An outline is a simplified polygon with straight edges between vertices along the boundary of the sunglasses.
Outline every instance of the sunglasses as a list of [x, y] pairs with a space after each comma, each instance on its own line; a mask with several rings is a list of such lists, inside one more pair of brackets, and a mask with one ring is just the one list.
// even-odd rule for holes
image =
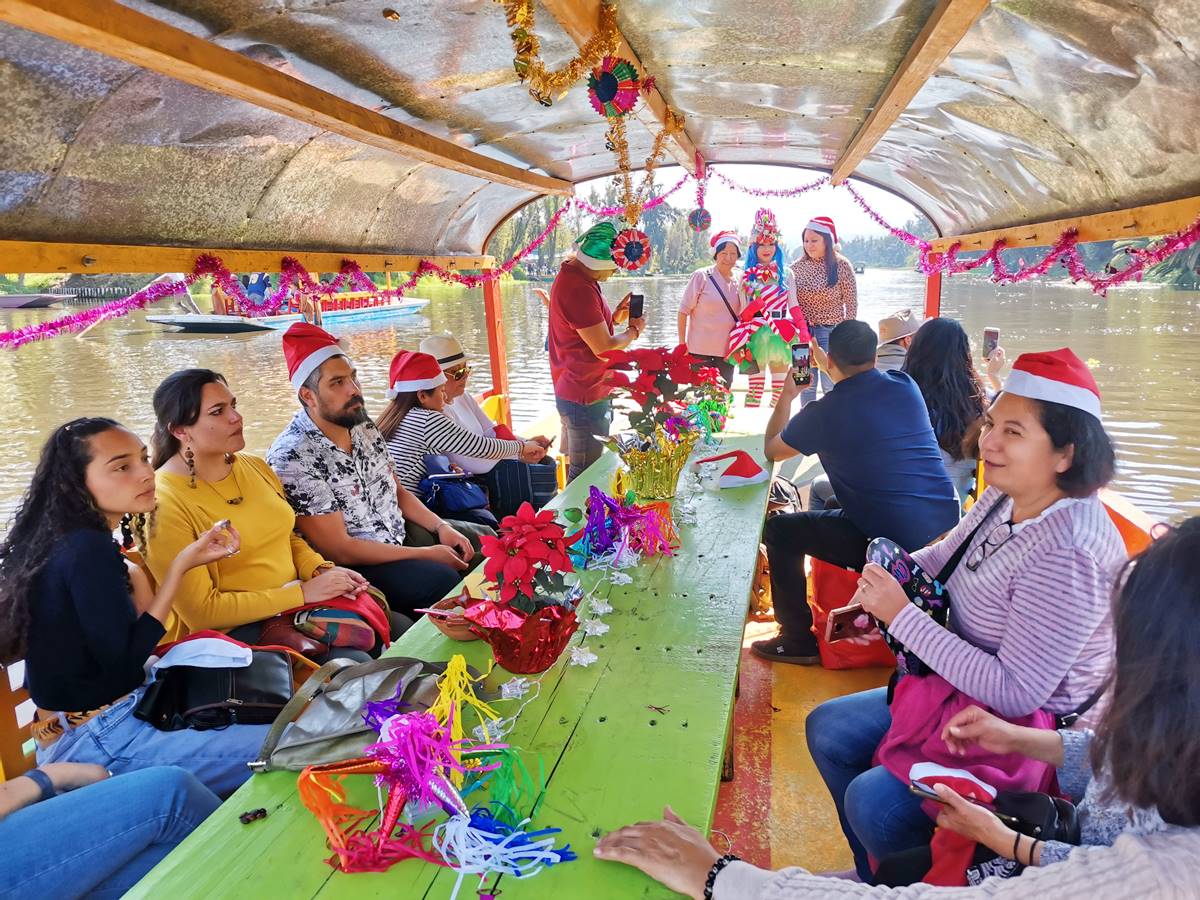
[[455, 381], [460, 381], [466, 378], [470, 374], [472, 370], [470, 366], [465, 366], [451, 371], [447, 371], [446, 374], [449, 378]]
[[989, 555], [993, 554], [1015, 536], [1013, 523], [1009, 521], [997, 525], [989, 534], [983, 543], [979, 545], [966, 557], [965, 564], [968, 570], [974, 572], [979, 568]]

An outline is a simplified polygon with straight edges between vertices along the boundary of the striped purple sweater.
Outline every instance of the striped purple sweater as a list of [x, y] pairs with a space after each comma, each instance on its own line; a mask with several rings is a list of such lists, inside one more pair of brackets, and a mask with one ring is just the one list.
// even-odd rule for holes
[[[944, 629], [912, 604], [900, 611], [888, 630], [940, 675], [965, 694], [1007, 716], [1025, 715], [1041, 708], [1057, 713], [1071, 712], [1087, 699], [1110, 670], [1112, 651], [1110, 601], [1115, 576], [1127, 556], [1122, 540], [1097, 496], [1084, 499], [1058, 501], [1039, 516], [1017, 526], [1013, 537], [988, 555], [974, 573], [965, 562], [998, 524], [1011, 518], [1012, 501], [1006, 499], [980, 531], [947, 584], [951, 599], [951, 629]], [[937, 574], [954, 550], [1001, 495], [990, 487], [946, 539], [912, 555], [927, 572]]]

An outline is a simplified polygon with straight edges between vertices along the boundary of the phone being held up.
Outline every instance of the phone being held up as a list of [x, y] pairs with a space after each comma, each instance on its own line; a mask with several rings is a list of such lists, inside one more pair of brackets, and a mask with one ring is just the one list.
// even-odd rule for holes
[[629, 312], [630, 319], [639, 319], [643, 317], [644, 311], [644, 295], [636, 293], [630, 295]]
[[985, 360], [990, 358], [992, 354], [997, 348], [999, 344], [999, 338], [1000, 332], [998, 328], [994, 327], [985, 327], [983, 334], [983, 356]]
[[811, 353], [810, 347], [806, 344], [794, 344], [792, 350], [793, 380], [797, 386], [810, 386], [812, 382]]

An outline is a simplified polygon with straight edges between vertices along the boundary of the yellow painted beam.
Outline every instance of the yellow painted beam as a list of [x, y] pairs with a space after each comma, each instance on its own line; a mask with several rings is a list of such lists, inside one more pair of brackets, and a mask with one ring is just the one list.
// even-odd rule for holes
[[1053, 245], [1067, 229], [1076, 229], [1081, 242], [1088, 242], [1165, 235], [1185, 229], [1200, 217], [1200, 196], [1109, 212], [1010, 227], [931, 240], [933, 252], [943, 253], [955, 243], [961, 243], [960, 251], [965, 252], [990, 249], [997, 240], [1003, 239], [1007, 248]]
[[[594, 35], [598, 28], [601, 0], [542, 0], [542, 4], [577, 45], [581, 46]], [[634, 115], [654, 134], [658, 133], [666, 121], [667, 103], [656, 86], [645, 97]], [[675, 133], [668, 138], [666, 147], [669, 154], [692, 175], [696, 174], [696, 146], [684, 129]], [[651, 73], [647, 73], [638, 56], [622, 34], [615, 54], [632, 62], [643, 80]]]
[[0, 241], [0, 272], [116, 274], [191, 272], [197, 257], [206, 254], [218, 256], [232, 272], [277, 272], [284, 256], [294, 257], [311, 273], [338, 271], [343, 259], [353, 259], [366, 272], [412, 272], [422, 259], [452, 269], [484, 269], [496, 266], [493, 256], [429, 256], [365, 254], [353, 252], [325, 252], [291, 251], [232, 248], [227, 249], [16, 241]]
[[854, 136], [833, 167], [832, 183], [836, 185], [849, 178], [860, 163], [867, 157], [924, 85], [988, 6], [991, 0], [941, 0], [882, 93], [872, 112]]
[[109, 0], [0, 0], [0, 21], [90, 49], [216, 93], [242, 100], [350, 139], [424, 163], [538, 193], [571, 195], [574, 187], [570, 182], [522, 169], [426, 133], [313, 86], [286, 73]]

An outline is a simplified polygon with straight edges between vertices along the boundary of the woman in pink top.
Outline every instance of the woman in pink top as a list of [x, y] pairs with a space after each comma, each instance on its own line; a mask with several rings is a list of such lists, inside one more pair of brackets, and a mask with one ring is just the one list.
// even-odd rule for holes
[[[789, 273], [793, 279], [796, 301], [799, 305], [813, 337], [822, 348], [827, 350], [828, 339], [832, 329], [843, 321], [857, 318], [857, 294], [856, 281], [851, 263], [835, 249], [838, 242], [835, 224], [831, 218], [822, 216], [811, 219], [803, 231], [803, 255], [792, 264]], [[816, 382], [801, 394], [802, 405], [816, 398]], [[832, 383], [824, 372], [820, 378], [824, 393], [832, 389]]]
[[730, 331], [738, 320], [738, 315], [745, 306], [745, 297], [733, 271], [741, 253], [740, 240], [732, 231], [721, 231], [709, 241], [713, 249], [714, 264], [695, 271], [684, 291], [679, 312], [679, 342], [686, 345], [690, 352], [718, 369], [727, 384], [732, 384], [733, 365], [726, 360]]

